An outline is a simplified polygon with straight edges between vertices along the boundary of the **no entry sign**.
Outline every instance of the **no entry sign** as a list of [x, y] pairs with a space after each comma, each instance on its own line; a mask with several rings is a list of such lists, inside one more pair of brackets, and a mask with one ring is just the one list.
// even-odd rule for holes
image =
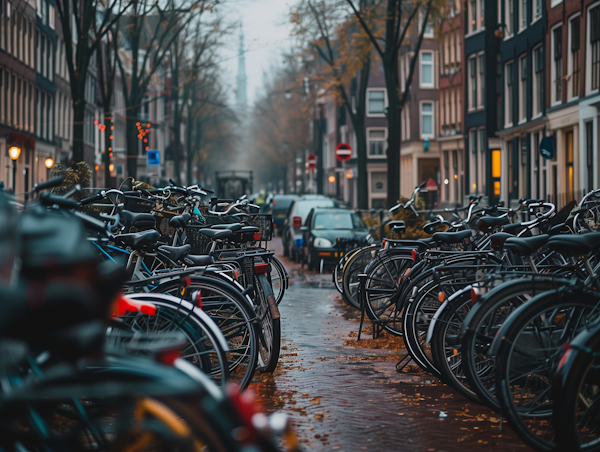
[[314, 171], [316, 167], [317, 161], [315, 154], [309, 154], [307, 158], [307, 162], [311, 171]]
[[337, 159], [341, 161], [345, 161], [349, 160], [352, 156], [352, 149], [350, 145], [346, 143], [340, 143], [336, 148], [335, 152], [336, 154]]

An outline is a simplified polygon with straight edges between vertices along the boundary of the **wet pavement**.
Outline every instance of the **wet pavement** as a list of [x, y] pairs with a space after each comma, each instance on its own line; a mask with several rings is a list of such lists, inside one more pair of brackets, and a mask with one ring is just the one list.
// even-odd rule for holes
[[[290, 274], [290, 286], [280, 305], [283, 336], [280, 362], [274, 374], [257, 375], [251, 386], [266, 411], [281, 410], [293, 418], [304, 450], [324, 451], [328, 450], [353, 451], [366, 450], [437, 451], [475, 451], [484, 450], [505, 451], [528, 450], [494, 411], [470, 402], [436, 379], [410, 365], [402, 374], [396, 371], [395, 365], [405, 353], [401, 338], [387, 337], [375, 340], [368, 334], [357, 344], [359, 312], [347, 307], [334, 287], [330, 272], [319, 273], [303, 271], [297, 265], [278, 254]], [[272, 247], [277, 251], [281, 250], [280, 239], [275, 239]]]

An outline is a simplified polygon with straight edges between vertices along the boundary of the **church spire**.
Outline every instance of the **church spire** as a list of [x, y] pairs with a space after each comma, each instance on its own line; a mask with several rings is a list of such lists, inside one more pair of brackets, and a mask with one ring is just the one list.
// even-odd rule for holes
[[245, 59], [244, 36], [242, 26], [240, 22], [240, 34], [239, 51], [238, 64], [237, 87], [237, 106], [240, 111], [244, 112], [247, 107], [247, 94], [246, 90], [247, 86], [247, 80], [245, 64]]

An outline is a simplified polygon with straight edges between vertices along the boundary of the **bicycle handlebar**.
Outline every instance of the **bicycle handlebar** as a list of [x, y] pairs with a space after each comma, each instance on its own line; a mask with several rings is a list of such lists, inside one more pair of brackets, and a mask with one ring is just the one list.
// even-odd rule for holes
[[52, 193], [45, 192], [40, 195], [39, 199], [42, 204], [46, 206], [58, 205], [60, 207], [68, 209], [72, 209], [76, 208], [80, 206], [80, 204], [77, 200], [51, 194]]
[[62, 176], [56, 177], [43, 182], [37, 184], [33, 187], [33, 191], [37, 192], [51, 188], [53, 188], [61, 185], [64, 180], [65, 180], [66, 176]]

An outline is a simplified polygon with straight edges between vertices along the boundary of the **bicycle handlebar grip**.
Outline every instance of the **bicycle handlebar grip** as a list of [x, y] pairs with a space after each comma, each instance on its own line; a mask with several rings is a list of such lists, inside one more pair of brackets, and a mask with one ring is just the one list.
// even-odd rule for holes
[[44, 182], [36, 184], [33, 189], [37, 192], [51, 188], [57, 187], [57, 186], [61, 185], [64, 180], [65, 180], [65, 176], [63, 175], [64, 176], [59, 176], [48, 180]]
[[55, 195], [45, 192], [40, 195], [39, 199], [42, 204], [48, 206], [57, 205], [63, 208], [71, 209], [79, 207], [80, 203], [76, 200]]
[[80, 204], [83, 205], [90, 204], [90, 203], [104, 199], [104, 197], [103, 193], [98, 193], [98, 194], [91, 196], [80, 201]]

